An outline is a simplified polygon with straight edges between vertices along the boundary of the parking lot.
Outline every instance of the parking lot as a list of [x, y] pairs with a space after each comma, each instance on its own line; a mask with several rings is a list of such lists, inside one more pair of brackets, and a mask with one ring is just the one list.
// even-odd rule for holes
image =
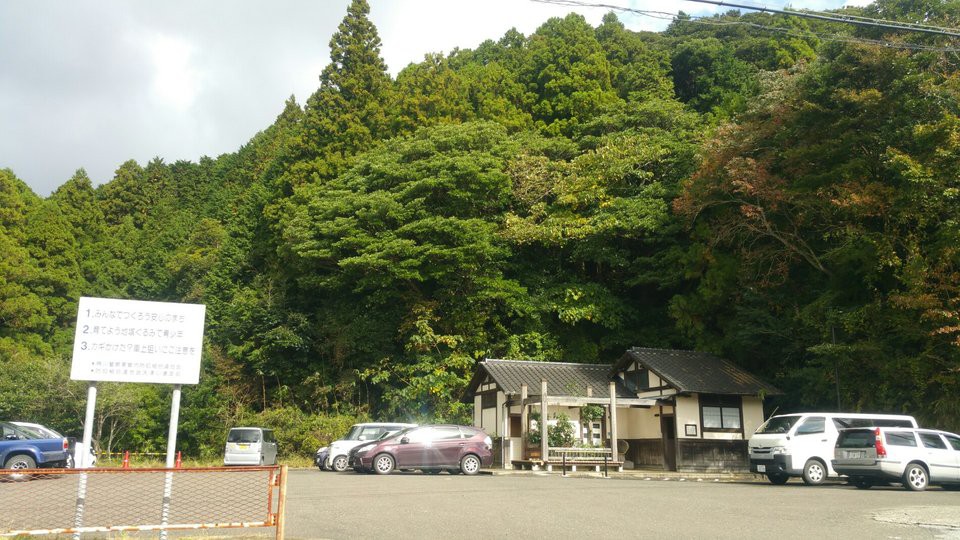
[[888, 538], [960, 538], [960, 494], [934, 488], [922, 493], [909, 493], [897, 486], [859, 490], [838, 483], [814, 488], [793, 482], [778, 487], [759, 481], [730, 482], [681, 477], [644, 479], [643, 475], [611, 478], [567, 477], [534, 473], [469, 477], [459, 475], [403, 473], [386, 476], [321, 472], [315, 470], [290, 471], [286, 530], [288, 538], [572, 538], [611, 537], [754, 538], [758, 537], [803, 538], [819, 537]]

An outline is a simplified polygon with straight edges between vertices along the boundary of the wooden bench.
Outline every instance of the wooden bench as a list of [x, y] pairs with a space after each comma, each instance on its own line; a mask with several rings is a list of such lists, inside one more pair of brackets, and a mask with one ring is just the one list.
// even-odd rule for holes
[[551, 465], [559, 464], [565, 476], [568, 466], [572, 472], [576, 472], [578, 467], [592, 467], [595, 472], [600, 472], [602, 465], [605, 476], [609, 467], [616, 467], [617, 471], [622, 471], [622, 462], [616, 461], [610, 448], [594, 447], [554, 447], [548, 449], [547, 471], [553, 470]]

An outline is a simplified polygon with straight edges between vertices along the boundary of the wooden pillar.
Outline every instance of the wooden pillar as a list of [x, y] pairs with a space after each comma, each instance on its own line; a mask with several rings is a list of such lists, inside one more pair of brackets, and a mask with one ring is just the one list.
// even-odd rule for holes
[[511, 442], [509, 430], [509, 416], [510, 406], [505, 394], [504, 402], [502, 408], [503, 415], [502, 430], [500, 434], [501, 448], [501, 465], [503, 469], [509, 469], [508, 465], [512, 457], [510, 450], [510, 442]]
[[609, 384], [610, 400], [610, 425], [611, 437], [610, 437], [613, 459], [618, 461], [618, 454], [617, 450], [618, 445], [617, 432], [616, 393], [616, 388], [615, 384], [612, 380]]
[[[583, 441], [583, 431], [584, 425], [582, 411], [581, 407], [579, 414], [580, 428], [580, 432], [578, 435], [578, 440]], [[587, 433], [589, 444], [593, 445], [593, 426], [591, 421], [587, 428]], [[588, 385], [586, 388], [586, 395], [589, 399], [593, 397], [593, 393], [592, 386]]]
[[528, 441], [528, 406], [527, 402], [528, 394], [528, 386], [525, 384], [521, 384], [521, 438], [522, 458], [526, 460], [529, 456], [527, 451]]
[[541, 420], [540, 424], [541, 438], [541, 459], [546, 463], [548, 456], [548, 428], [547, 424], [548, 418], [547, 391], [547, 381], [544, 379], [541, 380]]

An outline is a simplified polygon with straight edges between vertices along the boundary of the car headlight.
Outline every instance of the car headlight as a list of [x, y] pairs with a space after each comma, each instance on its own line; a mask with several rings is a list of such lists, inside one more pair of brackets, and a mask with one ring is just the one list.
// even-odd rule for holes
[[771, 454], [786, 454], [787, 452], [787, 448], [783, 446], [776, 446], [771, 448]]
[[366, 445], [358, 447], [356, 451], [356, 455], [362, 455], [366, 453], [368, 451], [375, 445], [372, 444], [368, 444], [370, 445]]

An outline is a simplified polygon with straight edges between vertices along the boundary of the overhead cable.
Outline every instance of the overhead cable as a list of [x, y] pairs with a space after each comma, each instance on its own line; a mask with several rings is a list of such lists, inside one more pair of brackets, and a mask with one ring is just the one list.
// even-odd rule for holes
[[[686, 0], [688, 1], [748, 10], [808, 18], [833, 22], [903, 31], [917, 32], [954, 37], [960, 37], [960, 30], [955, 29], [901, 22], [855, 16], [848, 16], [838, 13], [828, 13], [809, 11], [781, 10], [758, 5], [752, 5], [728, 2], [721, 0]], [[642, 12], [643, 10], [602, 3], [595, 3], [577, 0], [531, 0], [536, 2], [560, 5], [584, 7], [594, 7], [633, 12]]]

